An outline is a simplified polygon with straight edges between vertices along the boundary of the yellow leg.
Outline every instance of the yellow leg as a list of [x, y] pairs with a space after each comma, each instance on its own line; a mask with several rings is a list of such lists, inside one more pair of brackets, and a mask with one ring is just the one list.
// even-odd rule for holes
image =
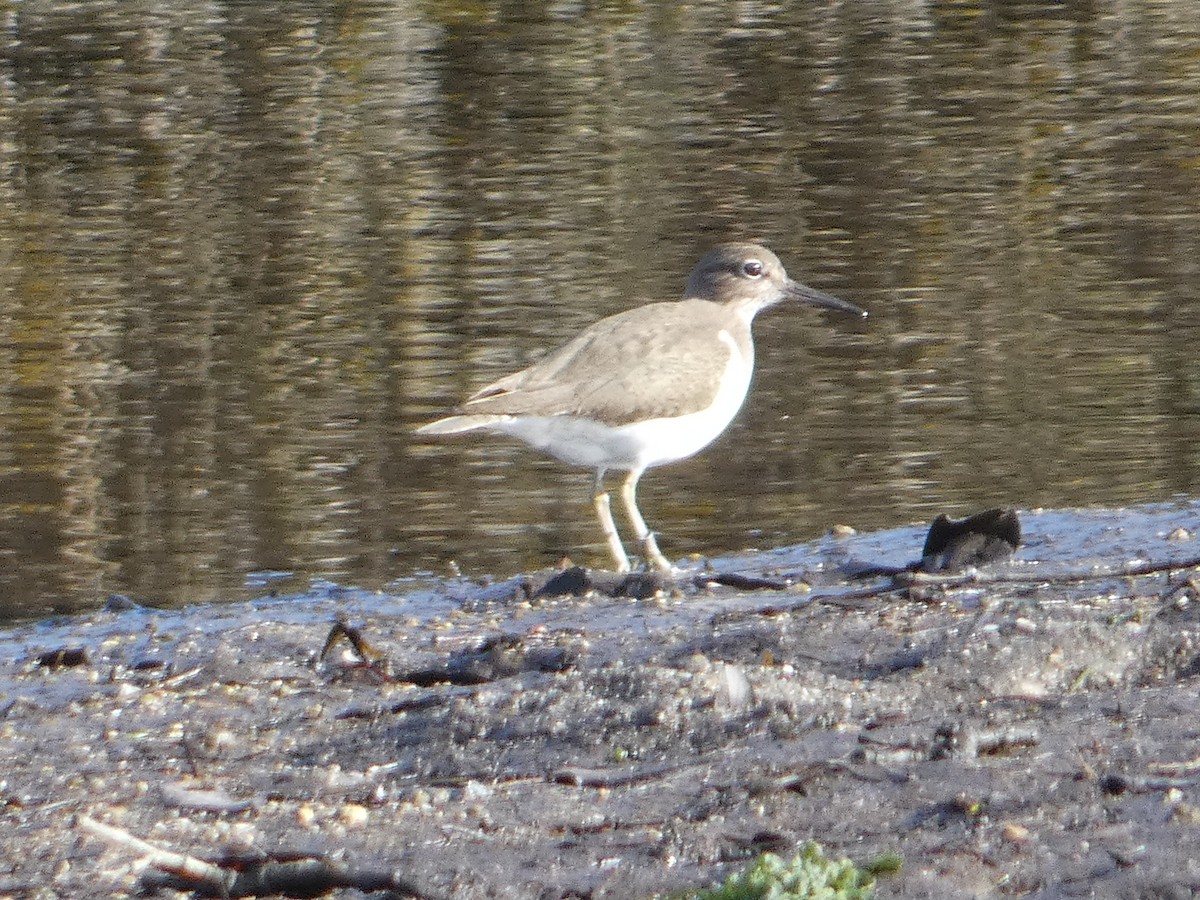
[[644, 559], [650, 564], [663, 571], [672, 571], [672, 565], [659, 550], [654, 535], [648, 528], [637, 506], [636, 499], [636, 487], [643, 470], [631, 470], [622, 485], [621, 496], [627, 513], [634, 528]]
[[593, 504], [601, 526], [602, 531], [614, 560], [617, 572], [626, 572], [630, 570], [630, 563], [624, 550], [611, 513], [609, 494], [604, 489], [603, 481], [604, 471], [600, 470], [596, 475], [593, 496]]

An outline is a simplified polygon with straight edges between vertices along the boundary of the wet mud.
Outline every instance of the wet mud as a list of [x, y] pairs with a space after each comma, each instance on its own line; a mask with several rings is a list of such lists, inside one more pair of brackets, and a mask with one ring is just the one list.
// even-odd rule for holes
[[880, 897], [1187, 897], [1200, 887], [1200, 538], [1200, 503], [1113, 511], [1022, 511], [1023, 543], [1013, 559], [950, 576], [848, 578], [845, 573], [899, 569], [921, 555], [924, 527], [825, 538], [800, 547], [715, 560], [711, 568], [727, 577], [684, 581], [654, 596], [611, 597], [584, 580], [579, 597], [538, 595], [539, 580], [404, 582], [387, 595], [322, 587], [306, 595], [172, 612], [122, 606], [86, 617], [15, 627], [0, 634], [0, 790], [8, 839], [0, 845], [0, 895], [47, 897], [133, 896], [149, 871], [145, 847], [104, 837], [92, 822], [167, 851], [199, 857], [310, 859], [387, 879], [321, 887], [327, 897], [355, 897], [375, 888], [454, 898], [637, 898], [717, 880], [766, 849], [787, 855], [809, 839], [857, 860], [898, 852], [904, 869], [879, 885]]

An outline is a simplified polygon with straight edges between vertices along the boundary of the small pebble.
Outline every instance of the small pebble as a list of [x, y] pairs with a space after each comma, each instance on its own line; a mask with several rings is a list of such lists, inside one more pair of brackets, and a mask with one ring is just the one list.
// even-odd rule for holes
[[356, 804], [347, 804], [340, 809], [339, 814], [339, 819], [346, 827], [351, 828], [361, 827], [367, 823], [369, 812], [366, 807]]
[[134, 684], [123, 682], [117, 687], [117, 698], [123, 702], [131, 701], [141, 693], [141, 688]]
[[463, 793], [464, 799], [477, 801], [489, 799], [493, 793], [492, 789], [486, 785], [474, 780], [469, 780], [465, 786]]
[[1030, 838], [1030, 833], [1028, 829], [1020, 824], [1010, 822], [1003, 825], [1002, 832], [1004, 839], [1012, 843], [1019, 844], [1027, 842]]

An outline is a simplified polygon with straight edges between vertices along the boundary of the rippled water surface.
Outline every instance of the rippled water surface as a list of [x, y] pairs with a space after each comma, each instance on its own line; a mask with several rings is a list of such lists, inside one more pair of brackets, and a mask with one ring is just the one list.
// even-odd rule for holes
[[605, 561], [588, 497], [590, 478], [500, 439], [427, 442], [412, 429], [604, 315], [680, 292], [693, 261], [726, 237], [762, 239], [801, 280], [869, 308], [866, 322], [776, 308], [757, 322], [757, 381], [739, 419], [707, 453], [645, 477], [641, 506], [672, 557], [806, 541], [837, 522], [875, 529], [993, 504], [1115, 506], [1200, 493], [1200, 19], [1191, 0], [1060, 2], [563, 3], [47, 2], [6, 5], [0, 63], [0, 602], [11, 617], [92, 607], [114, 592], [157, 605], [240, 598], [326, 579], [373, 589], [422, 571], [504, 575], [559, 560]]

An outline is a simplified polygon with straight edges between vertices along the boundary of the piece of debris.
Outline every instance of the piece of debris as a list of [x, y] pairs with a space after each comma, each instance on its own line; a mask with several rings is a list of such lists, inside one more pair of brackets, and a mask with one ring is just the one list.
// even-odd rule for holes
[[673, 581], [669, 574], [658, 570], [622, 573], [587, 568], [582, 566], [571, 566], [552, 575], [539, 586], [532, 582], [526, 585], [526, 591], [532, 601], [560, 596], [584, 596], [592, 592], [615, 598], [647, 599], [672, 586]]
[[955, 521], [942, 514], [935, 519], [928, 532], [921, 559], [913, 568], [920, 572], [952, 574], [970, 568], [1009, 559], [1020, 545], [1021, 529], [1017, 512], [1010, 508], [993, 508]]
[[61, 669], [77, 667], [88, 664], [89, 660], [86, 650], [81, 647], [71, 647], [69, 648], [60, 648], [42, 653], [36, 658], [35, 665], [40, 668], [55, 671]]
[[125, 831], [81, 815], [77, 821], [78, 827], [110, 843], [136, 852], [145, 857], [152, 870], [143, 875], [143, 889], [151, 892], [163, 888], [194, 891], [198, 896], [229, 898], [261, 896], [320, 897], [342, 888], [351, 888], [366, 893], [383, 893], [387, 896], [434, 900], [432, 896], [392, 872], [356, 870], [339, 862], [307, 854], [228, 854], [206, 859], [164, 850]]

